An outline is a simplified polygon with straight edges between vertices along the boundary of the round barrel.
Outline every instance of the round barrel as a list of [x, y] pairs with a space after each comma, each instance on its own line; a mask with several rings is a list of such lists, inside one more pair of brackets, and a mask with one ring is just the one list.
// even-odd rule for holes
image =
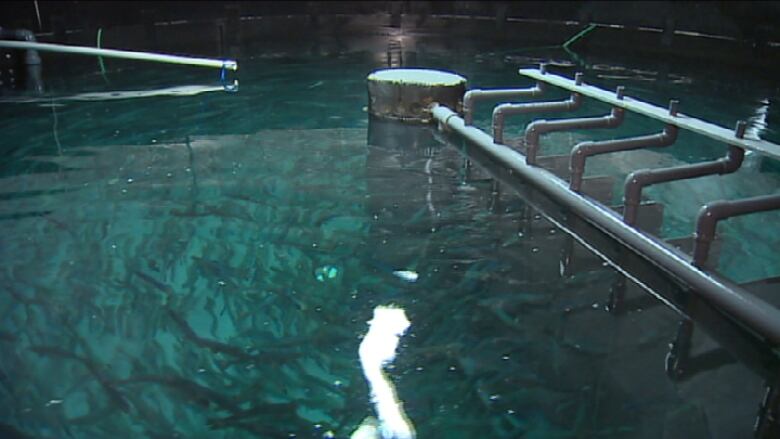
[[442, 71], [423, 69], [383, 69], [372, 73], [367, 77], [369, 102], [368, 110], [371, 115], [384, 119], [421, 123], [429, 123], [432, 119], [429, 107], [435, 102], [447, 107], [456, 112], [461, 113], [462, 109], [462, 102], [466, 86], [466, 78], [456, 74]]

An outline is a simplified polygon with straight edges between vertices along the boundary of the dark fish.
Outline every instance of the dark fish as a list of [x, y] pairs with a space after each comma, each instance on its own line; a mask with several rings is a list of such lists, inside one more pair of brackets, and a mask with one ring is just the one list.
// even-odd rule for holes
[[275, 417], [294, 414], [298, 405], [292, 402], [278, 403], [270, 403], [262, 402], [254, 404], [252, 408], [236, 412], [229, 416], [222, 418], [214, 418], [208, 419], [207, 424], [212, 428], [224, 428], [238, 424], [245, 420], [260, 416], [265, 416], [272, 415]]
[[82, 363], [98, 382], [102, 387], [113, 403], [126, 412], [130, 411], [130, 406], [125, 398], [108, 380], [101, 371], [99, 366], [93, 361], [87, 358], [82, 357], [55, 346], [31, 346], [30, 350], [40, 355], [45, 356], [64, 358], [76, 361]]
[[164, 294], [166, 303], [171, 300], [174, 296], [174, 292], [172, 288], [168, 285], [140, 271], [135, 270], [131, 271], [137, 276], [147, 283], [153, 286]]
[[0, 341], [6, 342], [10, 342], [12, 343], [17, 341], [17, 336], [11, 333], [4, 331], [0, 330]]
[[174, 322], [189, 340], [202, 347], [210, 350], [214, 352], [220, 352], [240, 359], [246, 361], [252, 361], [265, 360], [272, 356], [276, 359], [284, 359], [297, 358], [301, 354], [289, 352], [280, 352], [251, 354], [246, 352], [241, 348], [214, 340], [208, 339], [198, 336], [185, 320], [170, 308], [166, 308], [169, 315]]
[[21, 431], [15, 427], [11, 425], [4, 423], [0, 423], [0, 438], [7, 439], [33, 439], [33, 436], [27, 434]]
[[245, 360], [254, 360], [255, 357], [247, 353], [241, 348], [224, 343], [200, 337], [194, 331], [184, 319], [169, 308], [165, 308], [173, 321], [180, 329], [184, 333], [185, 337], [189, 339], [198, 345], [216, 352], [220, 352]]
[[192, 256], [191, 258], [195, 261], [201, 273], [209, 277], [215, 278], [221, 282], [228, 283], [230, 287], [235, 288], [238, 286], [230, 279], [236, 277], [242, 277], [240, 273], [233, 273], [234, 270], [216, 261], [213, 261], [202, 257]]
[[140, 383], [147, 382], [156, 383], [172, 389], [180, 393], [188, 400], [207, 408], [211, 402], [223, 409], [234, 413], [241, 412], [239, 405], [230, 398], [196, 382], [177, 376], [149, 375], [139, 375], [123, 380], [116, 381], [117, 383], [122, 384]]

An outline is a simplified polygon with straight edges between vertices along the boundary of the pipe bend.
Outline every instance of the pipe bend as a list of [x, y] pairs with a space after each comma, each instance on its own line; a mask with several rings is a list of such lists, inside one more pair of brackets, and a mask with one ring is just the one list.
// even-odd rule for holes
[[494, 143], [499, 144], [503, 143], [503, 139], [504, 123], [505, 115], [504, 111], [507, 107], [508, 104], [500, 104], [494, 108], [492, 115], [492, 121], [493, 137]]
[[710, 202], [701, 207], [698, 213], [695, 235], [696, 239], [705, 239], [710, 240], [714, 239], [717, 222], [727, 216], [729, 212], [731, 203], [724, 200], [719, 200]]
[[650, 183], [651, 183], [653, 170], [651, 169], [641, 169], [632, 172], [627, 176], [624, 185], [624, 205], [638, 205], [641, 201], [641, 197], [642, 189]]
[[19, 29], [15, 31], [15, 38], [24, 41], [36, 42], [36, 38], [33, 32], [29, 30], [25, 29]]
[[676, 125], [667, 124], [664, 128], [661, 134], [660, 141], [661, 146], [669, 146], [673, 144], [676, 140], [678, 136], [679, 129]]
[[584, 141], [575, 145], [571, 152], [570, 159], [570, 169], [574, 170], [584, 166], [586, 159], [590, 154], [592, 149], [597, 142], [591, 141]]
[[463, 105], [464, 119], [468, 125], [473, 122], [473, 112], [474, 102], [478, 96], [482, 93], [482, 89], [473, 89], [467, 91], [464, 95], [463, 101]]
[[726, 156], [718, 160], [721, 166], [719, 174], [726, 174], [736, 172], [740, 168], [744, 158], [744, 150], [736, 146], [730, 145], [728, 152]]
[[513, 105], [508, 103], [507, 103], [504, 103], [497, 105], [494, 109], [492, 114], [494, 119], [497, 117], [502, 117], [505, 115], [505, 111]]
[[569, 109], [574, 110], [578, 109], [581, 105], [583, 101], [582, 95], [579, 93], [572, 93], [568, 101], [571, 105]]

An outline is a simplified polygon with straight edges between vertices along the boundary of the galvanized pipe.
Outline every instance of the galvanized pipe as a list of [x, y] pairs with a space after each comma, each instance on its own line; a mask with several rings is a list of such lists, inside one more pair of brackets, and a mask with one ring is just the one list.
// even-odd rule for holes
[[[467, 125], [472, 125], [476, 102], [488, 100], [511, 100], [521, 98], [537, 97], [543, 93], [545, 88], [545, 83], [541, 81], [537, 81], [534, 87], [519, 89], [472, 89], [465, 93], [463, 100], [463, 107], [464, 119]], [[542, 64], [541, 69], [542, 73], [545, 73], [545, 66]]]
[[448, 108], [434, 104], [432, 110], [433, 117], [443, 127], [456, 133], [488, 155], [494, 160], [537, 188], [559, 203], [624, 244], [643, 257], [686, 284], [704, 300], [746, 325], [757, 334], [775, 345], [780, 344], [780, 310], [764, 301], [734, 286], [728, 285], [711, 274], [704, 272], [658, 241], [625, 224], [619, 216], [609, 209], [591, 201], [581, 195], [569, 190], [568, 185], [546, 170], [526, 164], [524, 156], [506, 145], [496, 144], [491, 136], [474, 127], [466, 126], [463, 119]]
[[613, 128], [622, 124], [624, 117], [624, 109], [617, 107], [613, 107], [609, 115], [600, 117], [580, 118], [553, 120], [537, 120], [528, 125], [526, 129], [524, 138], [526, 150], [526, 162], [531, 165], [536, 165], [540, 138], [541, 134], [553, 132], [580, 129]]
[[744, 152], [740, 147], [730, 146], [726, 156], [713, 161], [675, 167], [655, 169], [644, 169], [635, 171], [628, 175], [625, 182], [623, 219], [626, 224], [633, 225], [637, 222], [638, 209], [641, 202], [641, 196], [644, 187], [659, 183], [700, 177], [710, 175], [734, 173], [741, 166], [744, 156]]
[[780, 209], [780, 194], [775, 194], [731, 201], [725, 200], [715, 201], [707, 204], [700, 209], [697, 219], [693, 257], [693, 264], [699, 267], [703, 267], [707, 260], [711, 243], [715, 236], [717, 223], [721, 220], [736, 216]]
[[591, 141], [582, 142], [576, 145], [573, 149], [570, 158], [570, 189], [577, 192], [580, 192], [584, 175], [587, 157], [595, 155], [653, 147], [663, 147], [672, 145], [676, 141], [678, 130], [677, 126], [671, 125], [667, 125], [661, 133], [650, 135], [621, 139], [602, 141], [597, 142]]

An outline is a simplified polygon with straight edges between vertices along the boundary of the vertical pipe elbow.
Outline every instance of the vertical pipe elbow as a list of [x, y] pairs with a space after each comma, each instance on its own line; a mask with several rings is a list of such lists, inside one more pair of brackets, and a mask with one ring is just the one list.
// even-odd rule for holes
[[570, 189], [576, 192], [580, 192], [582, 184], [587, 153], [588, 149], [592, 147], [594, 142], [590, 141], [586, 141], [578, 144], [572, 149], [570, 160]]
[[651, 171], [647, 169], [643, 169], [632, 172], [628, 175], [625, 181], [624, 188], [624, 204], [623, 219], [626, 224], [633, 225], [636, 223], [638, 210], [641, 200], [642, 189], [646, 184], [648, 175]]
[[730, 145], [728, 152], [726, 156], [718, 160], [721, 166], [719, 174], [726, 174], [736, 172], [740, 168], [744, 158], [744, 150], [736, 146]]
[[674, 125], [668, 124], [664, 128], [659, 138], [658, 146], [670, 146], [677, 140], [678, 132], [679, 131], [678, 127]]
[[477, 89], [473, 89], [468, 91], [464, 94], [463, 103], [464, 121], [466, 125], [472, 125], [473, 121], [473, 109], [475, 97], [479, 94], [481, 90]]
[[535, 85], [531, 90], [531, 96], [533, 97], [537, 97], [541, 95], [545, 92], [546, 87], [546, 83], [545, 83], [541, 81], [537, 81]]
[[499, 144], [503, 144], [504, 119], [505, 117], [504, 108], [507, 108], [503, 105], [499, 105], [494, 108], [493, 112], [492, 121], [493, 135], [494, 143]]
[[703, 206], [698, 213], [694, 237], [693, 264], [699, 268], [703, 268], [707, 261], [711, 244], [715, 237], [717, 224], [729, 207], [729, 203], [722, 201], [714, 201]]
[[526, 163], [530, 165], [535, 165], [541, 131], [542, 127], [548, 122], [545, 120], [537, 120], [529, 124], [526, 129], [524, 135], [524, 139], [526, 155]]
[[579, 109], [582, 103], [583, 99], [582, 100], [582, 95], [578, 93], [572, 93], [570, 97], [567, 102], [567, 110], [574, 110]]
[[[15, 40], [31, 42], [36, 42], [37, 40], [33, 32], [29, 30], [25, 29], [8, 30], [0, 27], [0, 37], [5, 38], [9, 38]], [[37, 65], [41, 64], [41, 60], [37, 50], [29, 49], [25, 51], [25, 56], [24, 63], [27, 65]]]
[[621, 125], [624, 120], [625, 110], [619, 107], [613, 107], [609, 116], [607, 116], [607, 127], [611, 128]]

